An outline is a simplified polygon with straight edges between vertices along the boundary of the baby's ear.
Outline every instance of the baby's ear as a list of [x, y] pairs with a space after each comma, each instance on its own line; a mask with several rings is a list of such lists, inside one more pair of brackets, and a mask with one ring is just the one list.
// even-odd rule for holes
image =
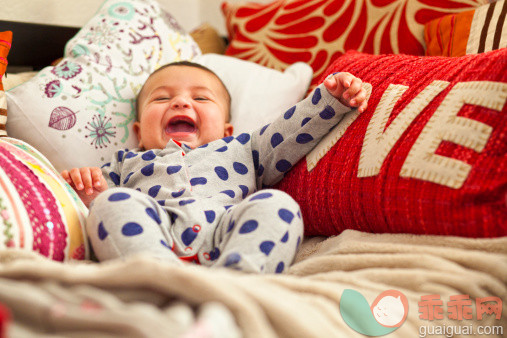
[[138, 146], [139, 148], [143, 148], [141, 134], [141, 130], [140, 123], [139, 121], [135, 121], [133, 125], [133, 130], [137, 137], [139, 143]]
[[224, 128], [224, 137], [232, 136], [233, 132], [233, 128], [232, 124], [228, 123], [225, 123]]

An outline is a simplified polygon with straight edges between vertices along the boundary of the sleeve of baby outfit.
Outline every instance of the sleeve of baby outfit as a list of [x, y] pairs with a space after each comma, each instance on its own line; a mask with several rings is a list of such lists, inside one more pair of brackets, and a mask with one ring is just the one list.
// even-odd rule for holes
[[123, 165], [123, 158], [128, 151], [129, 150], [119, 150], [114, 153], [112, 157], [111, 162], [104, 164], [101, 168], [101, 170], [109, 188], [116, 187], [120, 186], [121, 168], [122, 163]]
[[252, 154], [257, 175], [257, 186], [260, 188], [273, 185], [282, 179], [284, 174], [304, 156], [311, 151], [326, 134], [352, 109], [343, 105], [321, 84], [308, 97], [289, 109], [270, 124], [252, 133]]

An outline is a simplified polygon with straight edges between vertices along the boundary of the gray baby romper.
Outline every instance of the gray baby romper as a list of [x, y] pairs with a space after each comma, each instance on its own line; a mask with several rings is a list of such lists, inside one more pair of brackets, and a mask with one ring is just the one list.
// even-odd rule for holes
[[298, 204], [286, 193], [268, 188], [281, 180], [286, 172], [313, 148], [326, 133], [351, 109], [344, 106], [321, 85], [307, 98], [285, 112], [272, 123], [253, 133], [220, 139], [195, 149], [171, 140], [164, 149], [117, 151], [111, 162], [103, 166], [102, 170], [110, 188], [99, 195], [92, 203], [86, 229], [98, 260], [112, 259], [139, 253], [146, 253], [176, 262], [180, 259], [214, 267], [228, 267], [251, 272], [282, 272], [292, 263], [303, 234], [303, 223]]

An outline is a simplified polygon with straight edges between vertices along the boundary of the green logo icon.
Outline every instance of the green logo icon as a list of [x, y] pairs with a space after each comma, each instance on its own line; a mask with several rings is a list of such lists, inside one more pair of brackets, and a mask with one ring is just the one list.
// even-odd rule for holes
[[342, 317], [349, 327], [362, 334], [369, 336], [380, 336], [388, 334], [394, 331], [403, 324], [406, 319], [408, 311], [408, 301], [405, 295], [399, 291], [395, 290], [387, 290], [378, 295], [374, 302], [370, 306], [362, 294], [354, 290], [346, 289], [341, 296], [340, 305], [340, 312]]

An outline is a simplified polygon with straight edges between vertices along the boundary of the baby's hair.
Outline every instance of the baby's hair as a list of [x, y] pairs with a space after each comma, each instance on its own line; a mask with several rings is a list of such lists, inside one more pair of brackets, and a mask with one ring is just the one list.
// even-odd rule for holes
[[177, 61], [166, 64], [157, 69], [150, 74], [148, 78], [143, 85], [136, 98], [135, 109], [136, 107], [136, 118], [139, 122], [139, 99], [141, 94], [148, 79], [156, 73], [160, 71], [169, 67], [176, 66], [185, 66], [197, 68], [208, 72], [214, 75], [219, 81], [224, 89], [225, 89], [227, 102], [227, 123], [230, 119], [231, 96], [229, 91], [226, 86], [222, 80], [217, 74], [207, 67], [203, 65], [193, 62], [184, 60], [182, 61]]

